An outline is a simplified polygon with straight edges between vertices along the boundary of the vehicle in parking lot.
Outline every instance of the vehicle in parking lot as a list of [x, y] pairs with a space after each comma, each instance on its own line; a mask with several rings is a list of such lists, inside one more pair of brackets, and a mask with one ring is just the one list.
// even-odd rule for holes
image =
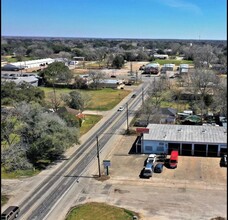
[[123, 111], [124, 109], [123, 105], [122, 107], [121, 105], [118, 110], [119, 111]]
[[148, 163], [150, 163], [154, 164], [156, 161], [156, 154], [150, 154], [147, 159], [146, 161], [146, 165]]
[[134, 94], [130, 97], [133, 98], [137, 97], [136, 96], [136, 94]]
[[167, 154], [166, 153], [162, 153], [158, 155], [157, 154], [157, 158], [160, 162], [164, 162], [166, 160], [167, 156]]
[[176, 168], [177, 167], [178, 159], [178, 150], [173, 150], [171, 153], [170, 159], [169, 160], [169, 164], [170, 168]]
[[220, 167], [227, 167], [227, 154], [223, 154], [220, 160]]
[[163, 164], [162, 163], [158, 163], [158, 165], [157, 163], [154, 169], [154, 172], [157, 173], [162, 173], [163, 169]]
[[153, 171], [153, 165], [154, 167], [153, 163], [147, 163], [144, 169], [142, 174], [144, 178], [145, 177], [148, 178], [152, 177]]

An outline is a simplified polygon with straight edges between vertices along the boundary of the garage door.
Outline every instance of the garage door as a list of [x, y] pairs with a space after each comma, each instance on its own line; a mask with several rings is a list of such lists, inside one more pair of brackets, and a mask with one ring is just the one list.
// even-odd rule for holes
[[182, 144], [182, 155], [187, 156], [191, 156], [192, 146], [192, 144]]
[[180, 143], [169, 143], [168, 146], [168, 154], [170, 155], [172, 150], [178, 150], [179, 154], [180, 154]]
[[196, 144], [194, 146], [194, 151], [193, 155], [196, 156], [206, 156], [206, 145]]
[[220, 148], [220, 156], [223, 154], [227, 154], [227, 148]]
[[218, 145], [208, 145], [208, 157], [217, 157], [218, 149]]

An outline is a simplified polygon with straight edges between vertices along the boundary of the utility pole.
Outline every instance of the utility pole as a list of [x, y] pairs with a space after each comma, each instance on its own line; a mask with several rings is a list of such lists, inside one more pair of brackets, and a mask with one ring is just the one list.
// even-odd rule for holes
[[127, 109], [126, 113], [127, 111], [127, 135], [129, 132], [129, 128], [128, 115], [128, 103], [126, 103]]
[[136, 85], [138, 81], [138, 71], [136, 69]]
[[142, 106], [144, 109], [144, 91], [142, 87]]
[[97, 142], [97, 151], [98, 165], [99, 177], [101, 177], [100, 163], [99, 150], [98, 136], [99, 135], [96, 136]]
[[130, 63], [130, 70], [131, 76], [133, 72], [132, 69], [132, 60]]

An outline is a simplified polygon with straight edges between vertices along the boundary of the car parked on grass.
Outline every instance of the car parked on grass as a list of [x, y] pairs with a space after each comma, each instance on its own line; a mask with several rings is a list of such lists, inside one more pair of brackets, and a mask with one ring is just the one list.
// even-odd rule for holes
[[158, 163], [158, 165], [157, 163], [154, 169], [154, 172], [157, 173], [162, 173], [163, 169], [163, 164], [162, 163]]

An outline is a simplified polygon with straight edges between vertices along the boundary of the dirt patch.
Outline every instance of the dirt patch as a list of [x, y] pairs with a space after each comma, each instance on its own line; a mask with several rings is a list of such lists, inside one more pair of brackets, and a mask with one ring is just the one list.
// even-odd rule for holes
[[97, 175], [92, 175], [94, 176], [94, 180], [95, 179], [102, 182], [107, 180], [110, 179], [110, 176], [106, 175], [101, 175], [100, 177]]

